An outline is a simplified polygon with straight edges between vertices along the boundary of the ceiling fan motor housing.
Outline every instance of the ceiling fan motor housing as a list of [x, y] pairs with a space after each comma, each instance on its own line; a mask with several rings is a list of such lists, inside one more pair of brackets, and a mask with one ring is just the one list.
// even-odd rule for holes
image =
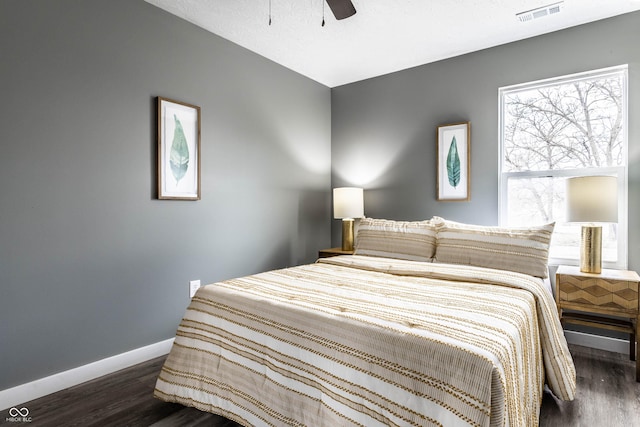
[[347, 18], [354, 15], [356, 12], [355, 8], [350, 0], [326, 0], [336, 19], [339, 20]]

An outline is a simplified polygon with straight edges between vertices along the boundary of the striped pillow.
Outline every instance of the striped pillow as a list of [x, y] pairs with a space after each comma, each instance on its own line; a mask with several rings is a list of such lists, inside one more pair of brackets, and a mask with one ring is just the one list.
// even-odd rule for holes
[[419, 221], [398, 221], [382, 219], [363, 218], [360, 222], [357, 234], [355, 254], [384, 257], [416, 261], [424, 261], [431, 262], [434, 255], [436, 230], [429, 220]]
[[473, 225], [454, 222], [438, 217], [433, 217], [432, 221], [437, 230], [437, 244], [435, 258], [436, 262], [472, 265], [482, 267], [513, 271], [543, 278], [548, 277], [548, 259], [549, 247], [555, 223], [532, 227], [514, 228], [507, 228]]

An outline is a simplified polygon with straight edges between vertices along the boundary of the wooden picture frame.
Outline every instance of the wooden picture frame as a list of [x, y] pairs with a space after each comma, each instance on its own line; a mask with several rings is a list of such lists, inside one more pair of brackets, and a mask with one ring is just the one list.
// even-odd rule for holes
[[470, 122], [460, 122], [451, 124], [441, 125], [437, 127], [437, 201], [470, 201]]
[[201, 122], [200, 107], [162, 97], [157, 97], [157, 110], [158, 166], [158, 198], [173, 200], [200, 200], [201, 195], [200, 148]]

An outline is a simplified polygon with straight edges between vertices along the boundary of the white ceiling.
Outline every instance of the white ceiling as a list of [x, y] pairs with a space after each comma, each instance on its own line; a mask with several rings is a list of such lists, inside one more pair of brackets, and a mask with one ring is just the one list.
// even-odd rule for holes
[[[498, 45], [598, 20], [640, 9], [640, 0], [564, 0], [560, 13], [524, 22], [518, 20], [515, 14], [555, 3], [559, 0], [352, 0], [357, 11], [356, 15], [340, 21], [336, 20], [324, 0], [271, 0], [271, 25], [269, 25], [269, 0], [145, 0], [150, 3], [299, 73], [330, 87], [334, 87]], [[323, 5], [326, 25], [322, 27]]]

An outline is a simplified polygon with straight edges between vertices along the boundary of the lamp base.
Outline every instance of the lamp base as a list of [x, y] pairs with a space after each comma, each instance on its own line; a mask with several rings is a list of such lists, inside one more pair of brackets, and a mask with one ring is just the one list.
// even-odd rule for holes
[[580, 271], [587, 273], [600, 274], [602, 269], [602, 262], [601, 258], [602, 250], [602, 226], [585, 226], [587, 225], [583, 226], [582, 225], [580, 255]]
[[342, 245], [341, 249], [344, 251], [354, 251], [354, 219], [348, 218], [344, 218], [346, 219], [342, 219]]

